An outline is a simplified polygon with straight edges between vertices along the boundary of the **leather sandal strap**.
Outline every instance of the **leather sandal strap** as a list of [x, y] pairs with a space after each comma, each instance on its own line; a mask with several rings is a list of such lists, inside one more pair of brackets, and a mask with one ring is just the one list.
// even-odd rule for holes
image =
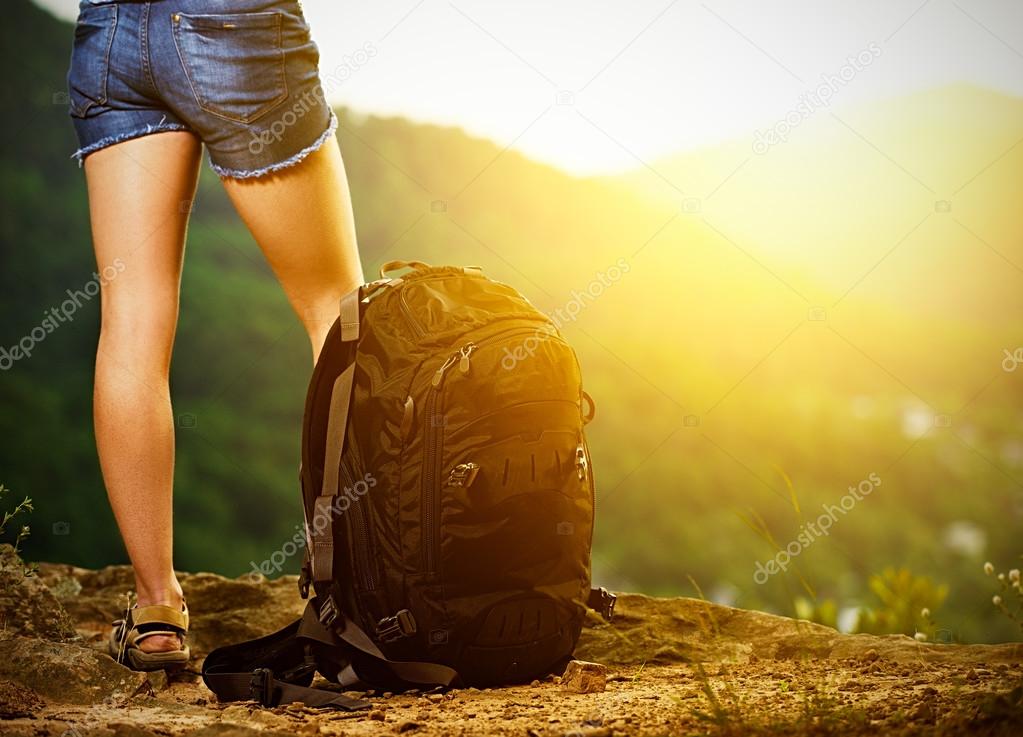
[[135, 632], [134, 636], [129, 637], [130, 640], [134, 645], [152, 636], [163, 636], [176, 637], [180, 638], [183, 634], [178, 630], [171, 630], [157, 630], [147, 631], [143, 633], [139, 633]]
[[164, 605], [149, 605], [151, 606], [138, 607], [130, 610], [131, 624], [134, 628], [147, 624], [161, 624], [171, 626], [183, 632], [188, 632], [189, 620], [187, 608], [180, 610]]

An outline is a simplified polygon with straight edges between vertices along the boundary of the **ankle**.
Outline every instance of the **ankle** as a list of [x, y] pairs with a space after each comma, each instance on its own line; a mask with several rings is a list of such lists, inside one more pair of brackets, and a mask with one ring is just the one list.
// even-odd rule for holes
[[176, 580], [170, 584], [161, 587], [147, 588], [138, 583], [136, 589], [137, 595], [137, 606], [165, 605], [175, 608], [181, 608], [183, 601], [183, 592]]

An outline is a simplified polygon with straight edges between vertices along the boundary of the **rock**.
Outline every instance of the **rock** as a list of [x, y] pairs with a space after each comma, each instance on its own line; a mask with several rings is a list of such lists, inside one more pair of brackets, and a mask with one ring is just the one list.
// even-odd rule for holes
[[1023, 643], [958, 646], [920, 642], [905, 636], [846, 635], [826, 626], [761, 612], [739, 609], [690, 598], [658, 598], [637, 594], [619, 594], [614, 621], [610, 623], [587, 622], [575, 652], [577, 658], [614, 665], [710, 662], [717, 664], [805, 658], [838, 660], [854, 658], [861, 662], [881, 660], [911, 664], [927, 662], [984, 665], [989, 668], [996, 663], [1015, 663], [1023, 661]]
[[403, 733], [417, 729], [420, 727], [420, 723], [410, 720], [406, 720], [399, 723], [397, 729], [398, 733]]
[[379, 721], [385, 721], [386, 717], [385, 712], [379, 709], [374, 709], [369, 712], [368, 717], [370, 720]]
[[425, 698], [426, 698], [431, 702], [436, 704], [444, 701], [444, 695], [437, 693], [430, 693], [432, 694], [427, 694]]
[[934, 719], [934, 710], [932, 706], [929, 702], [925, 701], [920, 703], [912, 715], [914, 719], [926, 722], [932, 722]]
[[29, 718], [33, 717], [44, 707], [45, 703], [35, 691], [9, 680], [0, 680], [0, 719], [11, 719], [24, 717]]
[[562, 677], [562, 688], [576, 693], [592, 693], [603, 692], [606, 688], [607, 667], [601, 664], [573, 659], [568, 665]]
[[51, 642], [33, 638], [0, 639], [0, 677], [8, 678], [48, 699], [63, 703], [88, 704], [101, 702], [105, 699], [124, 699], [149, 687], [146, 676], [118, 664], [109, 656], [74, 644]]
[[73, 621], [64, 608], [38, 575], [25, 575], [25, 565], [10, 544], [1, 544], [0, 549], [0, 620], [3, 624], [0, 634], [4, 638], [19, 635], [64, 643], [77, 638]]
[[158, 693], [168, 688], [169, 684], [169, 678], [166, 670], [159, 670], [145, 673], [148, 682], [154, 693]]
[[[298, 592], [296, 576], [283, 576], [272, 581], [245, 574], [234, 580], [209, 573], [177, 573], [191, 613], [189, 644], [194, 657], [200, 658], [219, 645], [255, 638], [280, 629], [301, 615], [305, 605]], [[130, 566], [111, 566], [94, 571], [67, 565], [43, 563], [39, 565], [39, 580], [50, 588], [62, 591], [64, 609], [81, 631], [106, 634], [112, 621], [122, 616], [126, 593], [134, 589], [134, 576]]]

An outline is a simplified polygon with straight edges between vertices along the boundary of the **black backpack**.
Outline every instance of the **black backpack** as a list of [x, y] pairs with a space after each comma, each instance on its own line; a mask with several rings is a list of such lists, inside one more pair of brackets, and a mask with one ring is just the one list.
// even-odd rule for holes
[[[315, 707], [364, 708], [367, 702], [308, 687], [315, 671], [343, 686], [359, 683], [383, 689], [461, 685], [486, 686], [528, 681], [564, 666], [577, 643], [587, 605], [611, 619], [615, 598], [604, 589], [590, 589], [590, 552], [593, 532], [594, 482], [583, 426], [592, 418], [594, 406], [582, 388], [578, 359], [553, 322], [511, 287], [486, 278], [477, 268], [431, 267], [419, 262], [390, 262], [381, 269], [381, 278], [346, 296], [311, 378], [305, 410], [301, 475], [308, 546], [299, 586], [304, 599], [313, 594], [301, 619], [269, 637], [214, 650], [204, 662], [203, 679], [221, 700], [254, 699], [268, 706], [298, 700]], [[387, 272], [409, 266], [411, 272], [388, 279]]]

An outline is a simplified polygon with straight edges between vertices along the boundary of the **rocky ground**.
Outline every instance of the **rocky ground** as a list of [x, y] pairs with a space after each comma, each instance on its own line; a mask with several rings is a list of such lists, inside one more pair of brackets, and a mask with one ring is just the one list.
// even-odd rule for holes
[[819, 625], [687, 599], [659, 599], [623, 594], [613, 625], [594, 619], [584, 632], [576, 657], [607, 666], [607, 688], [597, 693], [572, 693], [557, 676], [528, 685], [497, 689], [455, 689], [445, 693], [367, 694], [375, 706], [368, 712], [317, 711], [296, 705], [264, 710], [251, 703], [218, 704], [197, 675], [202, 656], [218, 644], [250, 638], [281, 627], [302, 611], [293, 577], [268, 581], [231, 580], [210, 574], [183, 574], [182, 581], [193, 615], [191, 644], [195, 658], [191, 669], [174, 675], [132, 673], [101, 653], [102, 640], [130, 588], [130, 572], [122, 566], [93, 571], [58, 565], [42, 564], [36, 576], [27, 578], [8, 550], [0, 552], [0, 735], [96, 737], [299, 735], [515, 735], [519, 737], [716, 734], [1023, 734], [1023, 644], [975, 646], [921, 644], [908, 637], [848, 636]]

